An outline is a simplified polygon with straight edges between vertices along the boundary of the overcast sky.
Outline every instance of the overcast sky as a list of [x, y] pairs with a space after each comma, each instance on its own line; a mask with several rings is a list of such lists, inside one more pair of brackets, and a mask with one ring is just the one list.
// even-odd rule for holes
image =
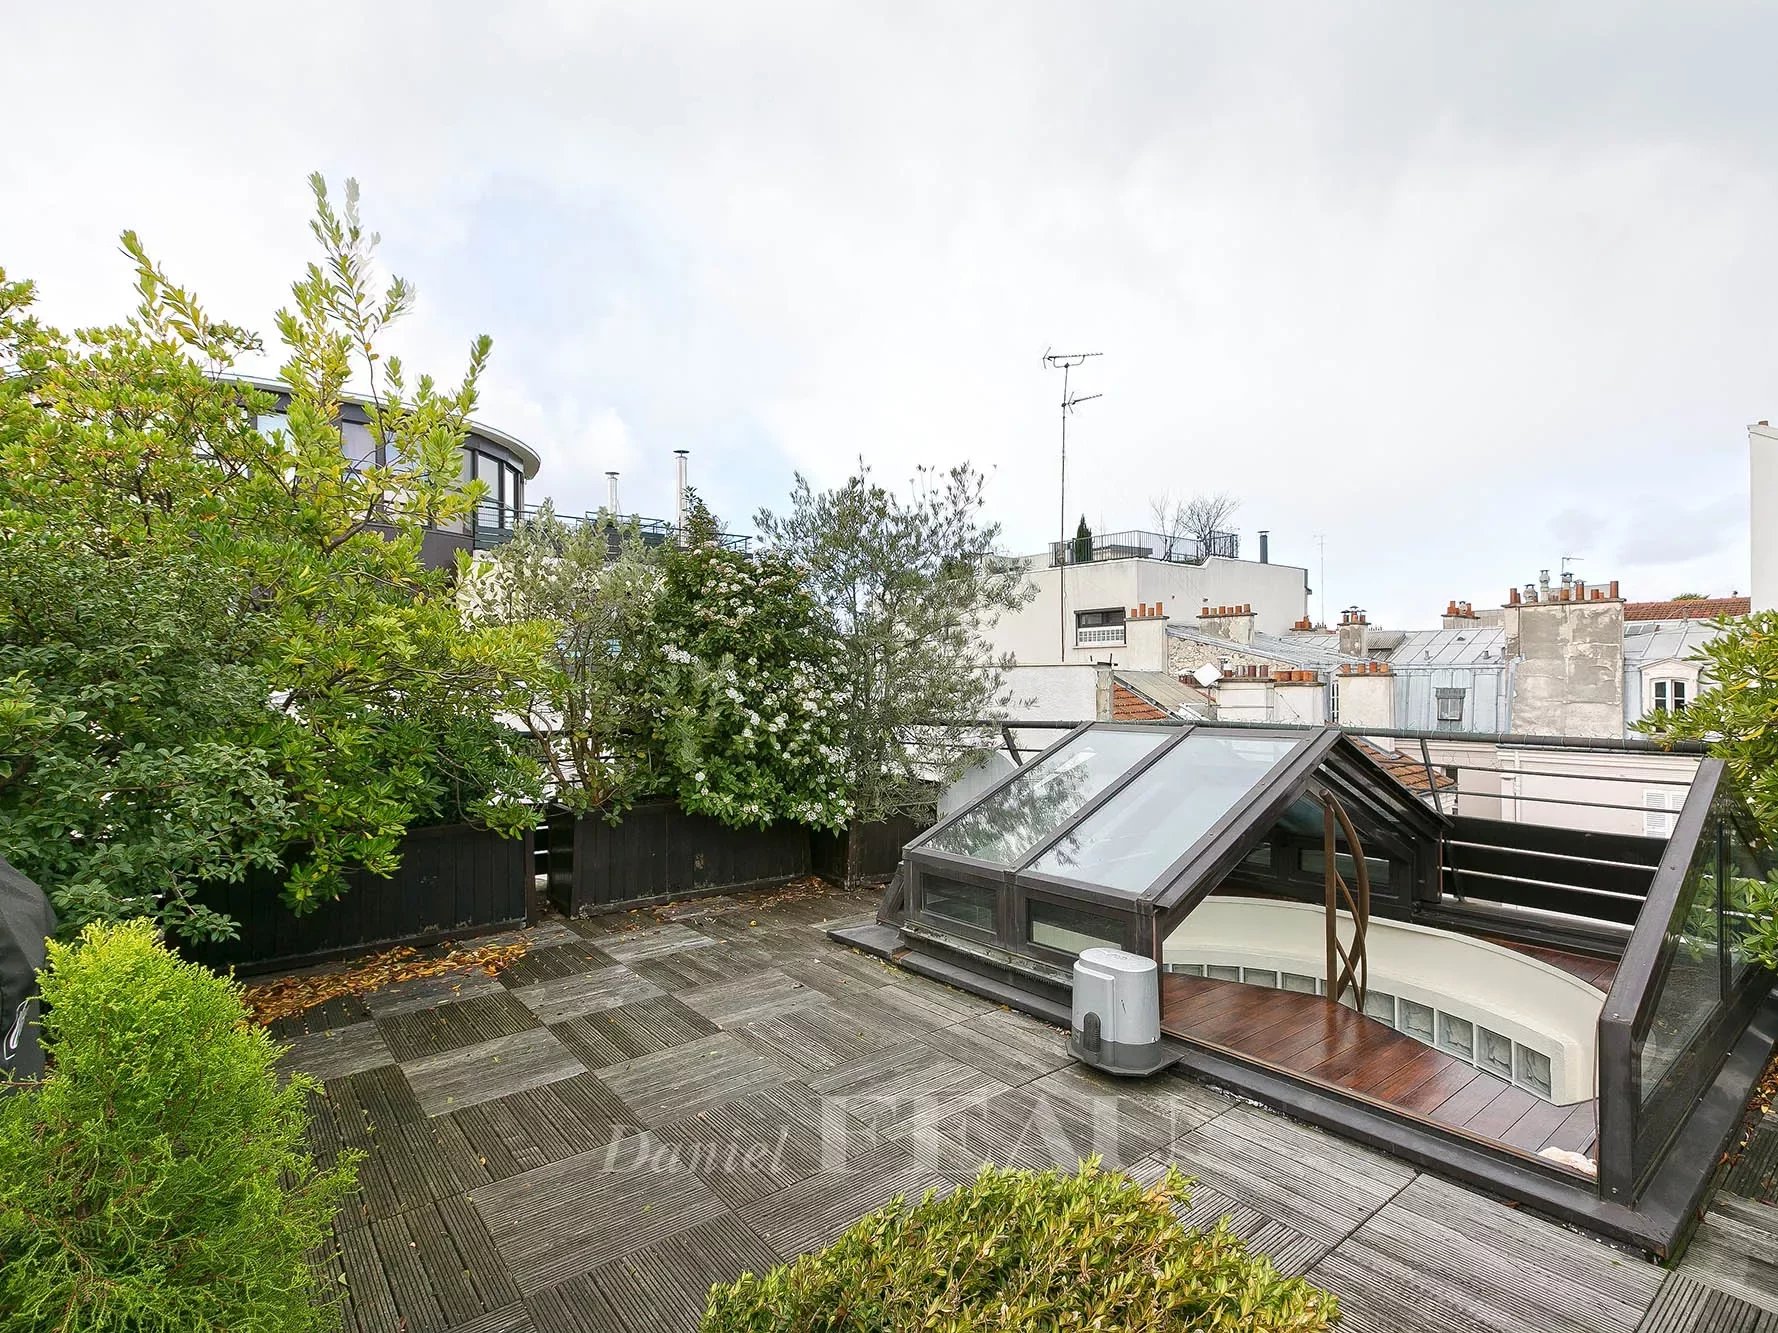
[[1778, 8], [1770, 5], [1095, 4], [456, 3], [120, 4], [10, 6], [0, 266], [40, 282], [44, 315], [67, 326], [121, 317], [132, 297], [115, 234], [130, 226], [216, 313], [265, 331], [308, 251], [306, 173], [358, 178], [388, 266], [417, 284], [421, 307], [392, 341], [414, 367], [454, 376], [475, 332], [496, 342], [480, 417], [535, 444], [546, 462], [532, 493], [574, 510], [601, 503], [606, 468], [622, 470], [625, 508], [670, 515], [673, 448], [690, 448], [693, 480], [734, 528], [786, 495], [796, 470], [833, 483], [861, 456], [894, 482], [920, 462], [980, 464], [1010, 547], [1032, 551], [1057, 534], [1057, 375], [1041, 368], [1045, 349], [1102, 351], [1076, 389], [1104, 393], [1072, 420], [1068, 509], [1103, 530], [1146, 525], [1154, 491], [1234, 493], [1245, 550], [1269, 527], [1274, 559], [1320, 570], [1315, 534], [1325, 534], [1327, 610], [1364, 604], [1374, 623], [1423, 627], [1455, 596], [1487, 606], [1569, 554], [1589, 582], [1619, 577], [1631, 598], [1747, 590], [1746, 423], [1778, 414], [1778, 116], [1771, 90]]

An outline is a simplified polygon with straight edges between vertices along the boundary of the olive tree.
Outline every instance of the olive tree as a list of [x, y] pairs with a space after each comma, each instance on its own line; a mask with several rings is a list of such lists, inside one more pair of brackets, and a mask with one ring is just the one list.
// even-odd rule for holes
[[784, 514], [762, 510], [755, 521], [767, 549], [799, 566], [830, 625], [836, 646], [837, 692], [832, 703], [854, 814], [870, 821], [931, 805], [932, 786], [953, 781], [988, 748], [980, 722], [1004, 716], [1008, 698], [1003, 670], [1010, 662], [993, 654], [985, 634], [998, 617], [1021, 607], [1034, 593], [1023, 567], [999, 551], [1000, 526], [985, 516], [983, 476], [966, 462], [942, 473], [922, 468], [905, 495], [886, 489], [861, 462], [858, 472], [833, 490], [817, 491], [800, 474]]

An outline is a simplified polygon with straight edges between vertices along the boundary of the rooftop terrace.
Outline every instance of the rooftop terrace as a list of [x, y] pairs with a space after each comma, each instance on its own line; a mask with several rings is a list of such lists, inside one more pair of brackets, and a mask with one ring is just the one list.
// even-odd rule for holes
[[1175, 1074], [1118, 1083], [1070, 1061], [1063, 1031], [844, 948], [823, 927], [872, 913], [877, 897], [802, 887], [589, 920], [550, 919], [515, 936], [529, 951], [496, 978], [478, 971], [399, 983], [362, 999], [333, 1000], [274, 1027], [292, 1046], [289, 1063], [324, 1080], [311, 1137], [323, 1159], [350, 1145], [366, 1151], [358, 1192], [337, 1222], [346, 1328], [363, 1333], [545, 1333], [696, 1328], [708, 1285], [815, 1249], [892, 1196], [953, 1188], [985, 1161], [1042, 1169], [1094, 1153], [1144, 1179], [1173, 1162], [1197, 1179], [1190, 1220], [1207, 1225], [1225, 1214], [1252, 1247], [1337, 1294], [1349, 1328], [1380, 1330], [1745, 1330], [1778, 1328], [1777, 1270], [1748, 1254], [1778, 1251], [1773, 1194], [1778, 1128], [1766, 1123], [1727, 1183], [1747, 1198], [1719, 1198], [1686, 1263], [1670, 1273], [1535, 1216]]

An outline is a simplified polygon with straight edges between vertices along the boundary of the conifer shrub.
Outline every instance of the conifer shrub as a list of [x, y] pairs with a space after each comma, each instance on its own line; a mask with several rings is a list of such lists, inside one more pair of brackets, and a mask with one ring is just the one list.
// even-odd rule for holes
[[1005, 1171], [985, 1166], [974, 1183], [941, 1200], [930, 1193], [916, 1205], [900, 1200], [862, 1219], [825, 1250], [769, 1272], [712, 1288], [703, 1333], [860, 1333], [879, 1330], [942, 1330], [946, 1333], [1024, 1333], [1038, 1329], [1203, 1330], [1212, 1333], [1310, 1333], [1332, 1327], [1338, 1315], [1335, 1298], [1299, 1278], [1283, 1278], [1263, 1256], [1251, 1255], [1223, 1223], [1205, 1232], [1186, 1228], [1175, 1211], [1186, 1201], [1188, 1181], [1173, 1169], [1150, 1187], [1087, 1162], [1078, 1173]]
[[46, 1008], [43, 1037], [53, 1068], [39, 1085], [0, 1099], [0, 1330], [56, 1330], [61, 1333], [307, 1332], [337, 1325], [338, 1310], [319, 1286], [309, 1258], [328, 1238], [332, 1213], [353, 1179], [354, 1160], [319, 1172], [305, 1147], [306, 1101], [314, 1081], [300, 1076], [281, 1083], [275, 1070], [280, 1048], [248, 1018], [237, 984], [171, 954], [150, 922], [88, 925], [74, 944], [51, 943], [41, 988]]

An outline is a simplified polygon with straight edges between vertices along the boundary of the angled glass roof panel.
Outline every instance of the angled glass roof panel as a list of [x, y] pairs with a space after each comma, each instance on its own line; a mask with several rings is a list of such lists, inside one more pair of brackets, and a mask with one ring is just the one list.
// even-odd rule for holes
[[1133, 896], [1140, 895], [1250, 793], [1259, 788], [1286, 757], [1306, 742], [1302, 736], [1282, 737], [1198, 728], [1027, 867], [1031, 871], [1100, 886]]
[[1017, 777], [959, 815], [953, 822], [936, 830], [920, 847], [1012, 867], [1066, 824], [1087, 803], [1137, 763], [1178, 734], [1168, 727], [1130, 730], [1092, 728], [1040, 760], [1028, 764]]

